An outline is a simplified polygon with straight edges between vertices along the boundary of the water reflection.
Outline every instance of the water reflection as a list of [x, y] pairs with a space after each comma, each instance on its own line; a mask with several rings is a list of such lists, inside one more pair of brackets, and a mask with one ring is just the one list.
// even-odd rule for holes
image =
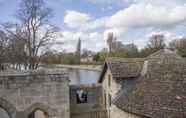
[[100, 72], [96, 71], [85, 70], [75, 69], [68, 69], [70, 82], [71, 86], [73, 83], [73, 85], [82, 84], [95, 84], [97, 82], [100, 75]]
[[10, 118], [8, 114], [4, 109], [0, 107], [0, 118]]

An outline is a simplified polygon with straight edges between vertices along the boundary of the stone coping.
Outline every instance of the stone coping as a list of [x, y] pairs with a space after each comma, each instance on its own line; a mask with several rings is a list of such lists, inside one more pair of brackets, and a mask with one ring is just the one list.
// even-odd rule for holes
[[50, 69], [39, 69], [41, 70], [36, 70], [22, 71], [18, 71], [14, 70], [4, 71], [0, 72], [0, 77], [13, 76], [41, 76], [54, 75], [59, 76], [57, 75], [62, 76], [67, 76], [68, 78], [68, 72], [64, 70]]
[[98, 87], [102, 87], [102, 85], [100, 84], [82, 84], [80, 85], [70, 85], [70, 88], [75, 88], [73, 89], [78, 88], [89, 88]]

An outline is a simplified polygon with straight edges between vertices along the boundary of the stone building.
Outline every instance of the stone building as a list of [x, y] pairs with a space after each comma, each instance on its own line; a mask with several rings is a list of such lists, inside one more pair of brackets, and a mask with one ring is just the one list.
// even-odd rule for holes
[[106, 59], [102, 73], [99, 80], [103, 87], [106, 107], [108, 111], [109, 118], [186, 118], [186, 60], [182, 58], [175, 53], [167, 49], [163, 49], [145, 58], [131, 59], [122, 58], [124, 59], [112, 58]]
[[105, 107], [103, 103], [103, 90], [101, 85], [94, 84], [92, 85], [69, 85], [69, 81], [67, 73], [62, 71], [58, 72], [53, 70], [50, 71], [47, 70], [43, 71], [18, 72], [9, 71], [0, 72], [0, 118], [107, 118], [107, 113]]
[[[0, 109], [2, 109], [8, 113], [2, 116], [1, 114], [0, 118], [4, 117], [6, 118], [35, 118], [36, 113], [40, 112], [39, 111], [43, 113], [45, 118], [70, 118], [70, 114], [69, 87], [69, 81], [67, 76], [66, 73], [54, 73], [50, 74], [49, 72], [45, 73], [38, 73], [34, 72], [24, 73], [13, 72], [9, 73], [3, 72], [4, 73], [0, 73]], [[38, 117], [41, 118], [43, 117]]]

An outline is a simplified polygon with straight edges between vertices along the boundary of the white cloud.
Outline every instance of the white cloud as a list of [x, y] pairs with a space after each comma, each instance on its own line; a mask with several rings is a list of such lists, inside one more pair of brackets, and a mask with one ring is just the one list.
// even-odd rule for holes
[[165, 42], [168, 46], [169, 42], [170, 42], [175, 39], [177, 39], [185, 36], [181, 35], [177, 35], [171, 32], [167, 31], [160, 31], [158, 32], [151, 32], [148, 34], [146, 34], [146, 38], [148, 38], [148, 39], [153, 35], [157, 34], [161, 34], [165, 36]]
[[76, 28], [81, 27], [87, 23], [91, 18], [89, 14], [79, 12], [75, 11], [66, 11], [66, 14], [64, 18], [64, 23], [68, 26], [72, 28]]
[[133, 0], [116, 0], [118, 1], [114, 0], [87, 0], [91, 2], [91, 3], [98, 4], [115, 4], [120, 5], [128, 3], [129, 3]]
[[127, 27], [131, 28], [140, 27], [155, 27], [159, 26], [163, 27], [175, 25], [183, 22], [186, 21], [186, 4], [178, 6], [175, 6], [173, 9], [171, 6], [171, 8], [163, 6], [155, 6], [151, 4], [134, 4], [129, 7], [123, 10], [118, 11], [117, 13], [113, 15], [107, 23], [108, 26], [111, 27]]
[[65, 50], [69, 52], [74, 52], [76, 49], [77, 43], [79, 38], [81, 38], [82, 44], [82, 49], [86, 48], [87, 49], [94, 51], [98, 51], [105, 47], [106, 47], [106, 43], [104, 39], [103, 38], [103, 34], [98, 32], [74, 32], [68, 31], [64, 31], [60, 33], [64, 35], [60, 37], [56, 38], [57, 42], [63, 42], [63, 43], [62, 47], [61, 45], [57, 46], [59, 45], [54, 46], [55, 49], [60, 50]]
[[115, 37], [123, 37], [121, 36], [125, 33], [126, 29], [122, 28], [110, 28], [112, 29], [108, 29], [104, 31], [104, 39], [106, 42], [108, 35], [108, 33], [112, 32], [113, 33]]
[[85, 27], [87, 28], [85, 29], [93, 29], [99, 28], [103, 27], [101, 28], [107, 27], [105, 26], [107, 21], [108, 21], [109, 17], [103, 17], [95, 20], [91, 20], [93, 21], [87, 23]]
[[156, 5], [162, 5], [171, 6], [174, 5], [172, 6], [183, 4], [185, 3], [185, 0], [168, 0], [170, 1], [164, 0], [133, 0], [133, 3], [142, 3], [149, 4], [150, 3]]
[[[88, 14], [75, 11], [67, 11], [64, 19], [64, 23], [69, 27], [72, 28], [76, 28], [82, 31], [86, 31], [91, 29], [104, 28], [131, 28], [135, 28], [156, 27], [166, 27], [175, 26], [182, 23], [186, 22], [186, 4], [180, 4], [178, 5], [174, 4], [174, 6], [166, 6], [154, 4], [154, 2], [150, 3], [145, 2], [147, 0], [142, 0], [143, 2], [137, 2], [124, 9], [117, 12], [111, 16], [106, 16], [99, 18], [95, 19], [94, 20], [92, 16]], [[172, 2], [167, 2], [170, 3]]]
[[[182, 24], [186, 23], [186, 2], [183, 0], [170, 0], [168, 3], [167, 0], [133, 0], [132, 4], [128, 7], [121, 10], [110, 16], [104, 16], [96, 19], [88, 13], [84, 13], [76, 11], [67, 11], [64, 19], [64, 23], [71, 28], [76, 28], [77, 30], [76, 32], [66, 31], [63, 32], [64, 37], [61, 39], [66, 42], [64, 47], [68, 48], [67, 50], [73, 51], [75, 50], [78, 37], [81, 37], [83, 41], [83, 48], [87, 48], [93, 50], [99, 50], [104, 47], [106, 47], [106, 42], [108, 32], [113, 32], [115, 36], [117, 36], [119, 40], [125, 40], [125, 43], [131, 42], [131, 40], [136, 40], [133, 42], [141, 48], [145, 46], [149, 38], [145, 34], [158, 33], [164, 33], [167, 39], [167, 42], [170, 42], [174, 38], [180, 36], [174, 35], [168, 28], [176, 29], [175, 25], [176, 26], [180, 26]], [[137, 27], [138, 31], [134, 33], [140, 34], [140, 30], [142, 35], [138, 35], [142, 37], [138, 37], [134, 36], [133, 37], [133, 32]], [[107, 1], [108, 0], [100, 1], [96, 0], [95, 2], [115, 2], [115, 0], [111, 0]], [[103, 33], [99, 32], [95, 31], [98, 28], [105, 30]], [[131, 36], [127, 35], [125, 38], [125, 33], [131, 34]], [[95, 32], [90, 32], [92, 28]], [[161, 32], [155, 32], [159, 30]], [[176, 34], [176, 31], [172, 31], [175, 33]], [[149, 31], [148, 29], [153, 29]], [[127, 2], [127, 0], [124, 1]], [[122, 1], [124, 0], [119, 0]]]
[[64, 22], [67, 26], [71, 28], [75, 28], [79, 30], [84, 31], [91, 29], [94, 29], [98, 28], [103, 27], [105, 26], [105, 22], [109, 19], [106, 17], [104, 17], [97, 19], [94, 20], [91, 16], [91, 15], [84, 13], [76, 11], [66, 11], [66, 14], [64, 18]]

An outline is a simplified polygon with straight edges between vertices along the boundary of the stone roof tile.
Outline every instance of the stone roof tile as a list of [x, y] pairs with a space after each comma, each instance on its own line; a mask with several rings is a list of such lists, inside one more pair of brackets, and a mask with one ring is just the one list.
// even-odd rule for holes
[[[146, 61], [148, 61], [147, 70], [146, 74], [145, 74], [137, 79], [135, 79], [131, 86], [133, 86], [127, 92], [123, 90], [113, 101], [114, 104], [119, 108], [125, 111], [140, 115], [145, 116], [152, 118], [186, 118], [186, 61], [173, 52], [172, 52], [165, 50], [161, 50], [146, 58]], [[122, 88], [125, 89], [125, 87]]]

